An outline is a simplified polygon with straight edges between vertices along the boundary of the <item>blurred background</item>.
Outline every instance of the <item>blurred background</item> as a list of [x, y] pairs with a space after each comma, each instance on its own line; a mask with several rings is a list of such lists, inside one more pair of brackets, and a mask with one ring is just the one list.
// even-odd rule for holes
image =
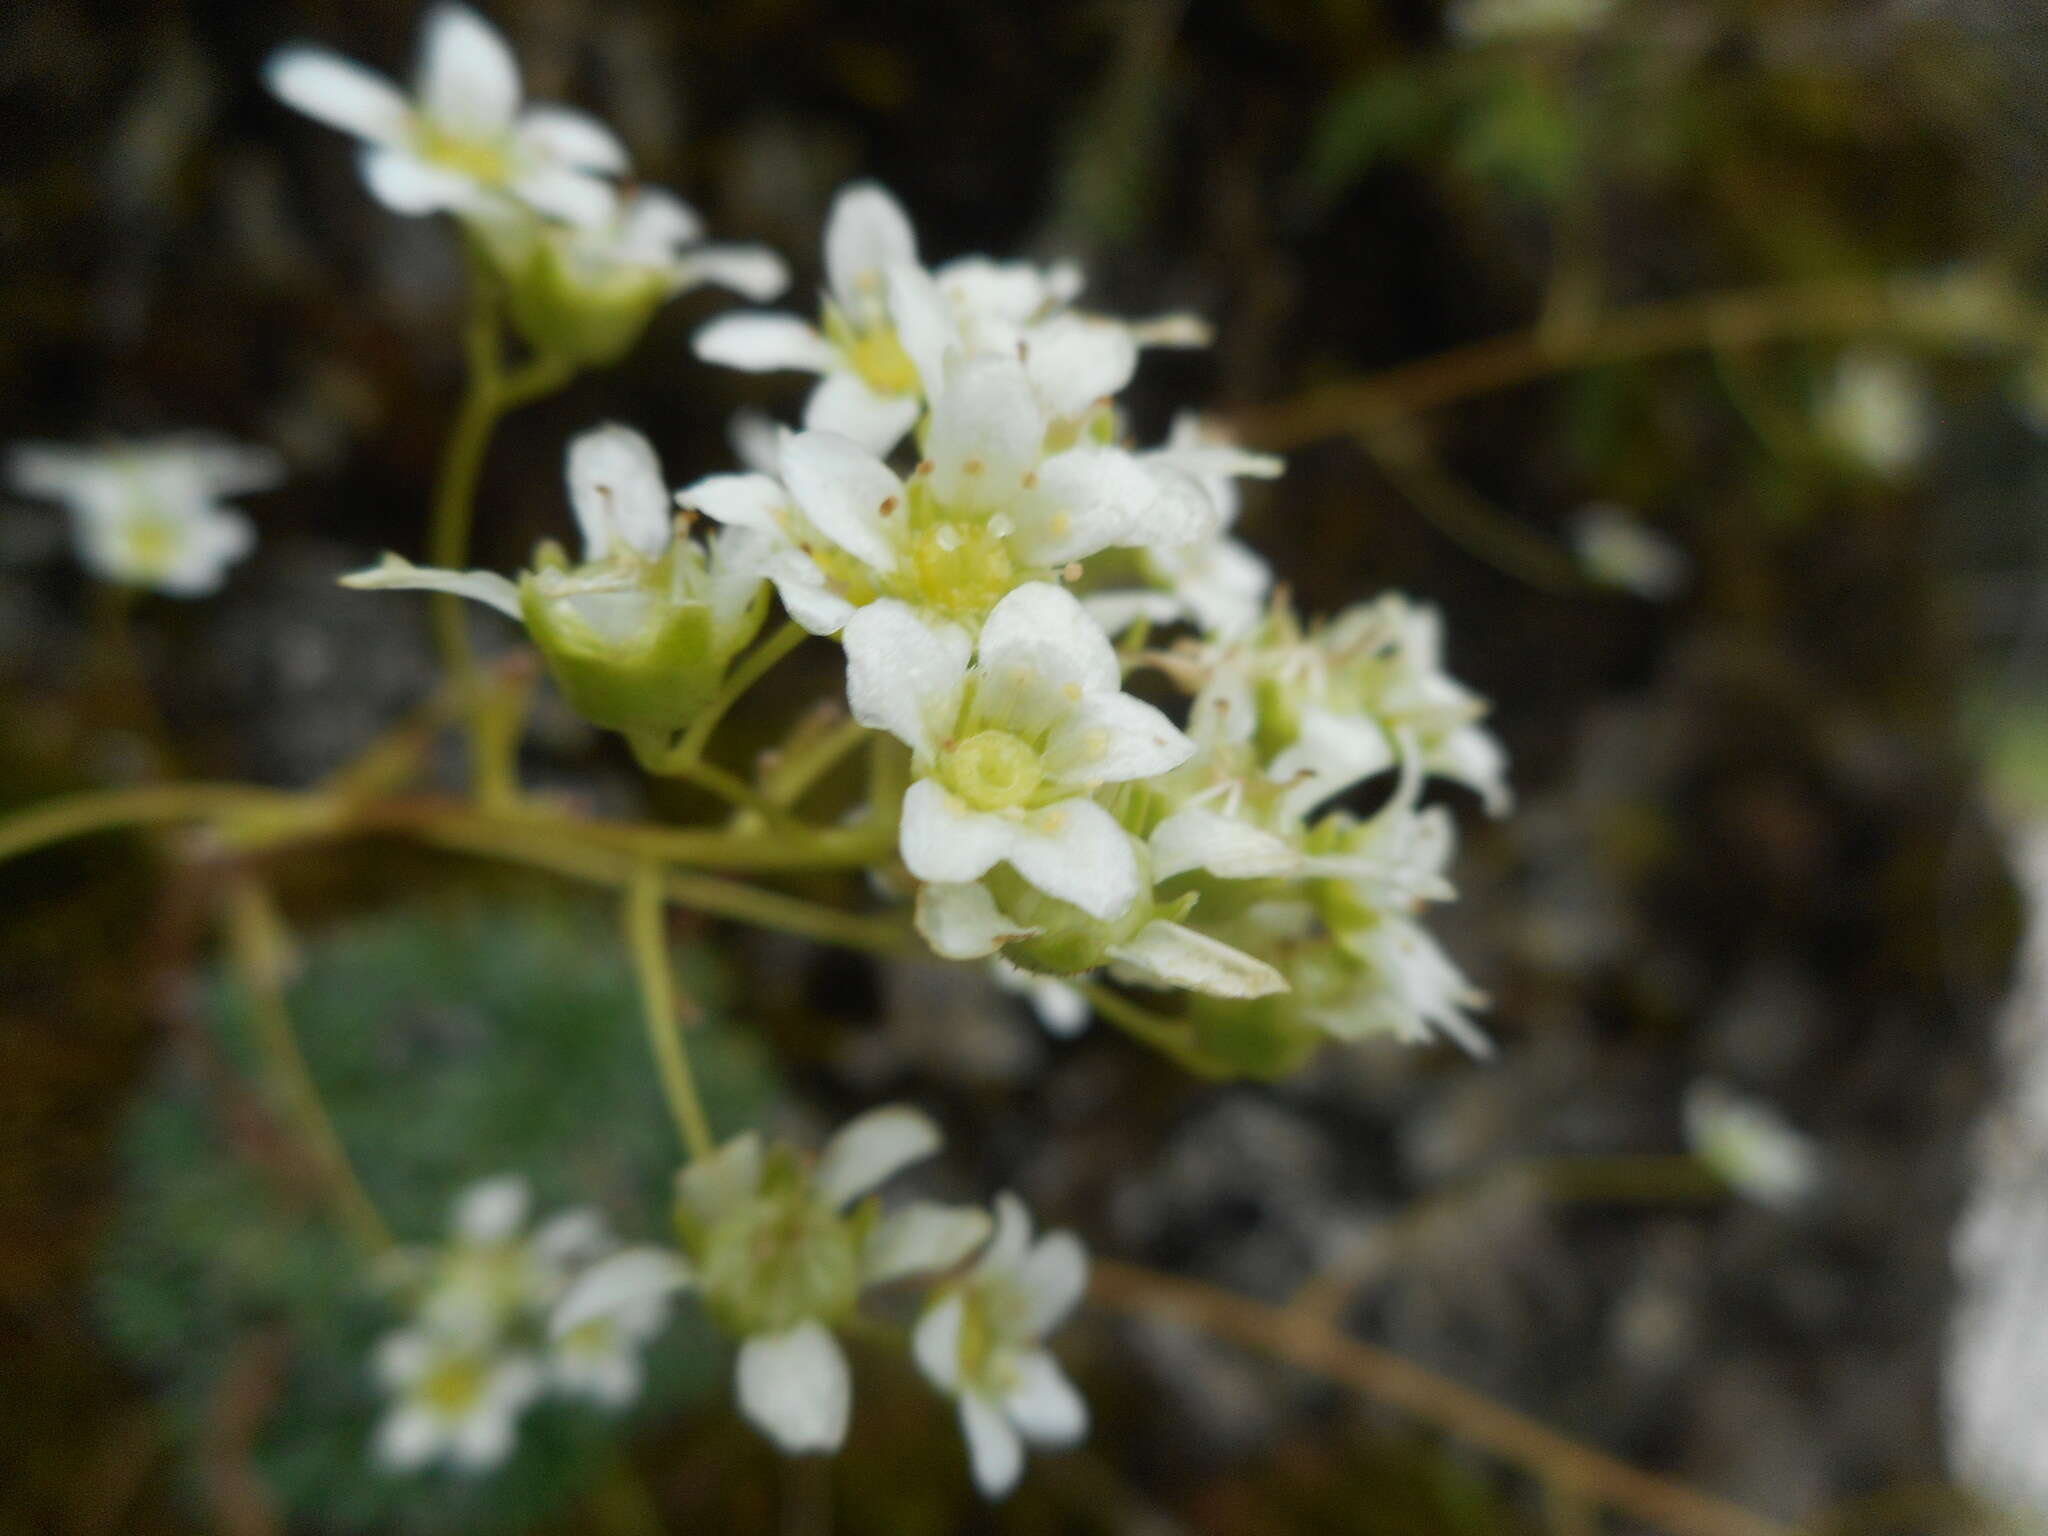
[[[1014, 1187], [1096, 1249], [1279, 1302], [1322, 1276], [1344, 1327], [1626, 1459], [1818, 1533], [2048, 1528], [2048, 1282], [2048, 997], [2023, 961], [2027, 871], [2048, 885], [2044, 132], [2048, 13], [2038, 0], [1626, 0], [1614, 7], [1474, 5], [1454, 27], [1434, 0], [1039, 4], [496, 0], [533, 94], [593, 109], [726, 240], [764, 241], [790, 258], [807, 309], [829, 196], [852, 176], [878, 177], [912, 210], [928, 260], [975, 251], [1080, 258], [1093, 308], [1213, 318], [1213, 349], [1149, 354], [1129, 398], [1143, 439], [1193, 403], [1290, 456], [1289, 474], [1250, 495], [1241, 530], [1313, 611], [1396, 588], [1444, 608], [1451, 669], [1494, 701], [1520, 804], [1494, 823], [1468, 798], [1446, 944], [1493, 998], [1494, 1062], [1385, 1045], [1329, 1052], [1285, 1084], [1206, 1085], [1104, 1031], [1057, 1044], [978, 970], [876, 962], [709, 926], [686, 945], [693, 988], [717, 1014], [719, 1112], [821, 1127], [880, 1097], [914, 1099], [948, 1121], [948, 1193]], [[1364, 1397], [1158, 1322], [1087, 1312], [1065, 1346], [1098, 1426], [993, 1511], [971, 1493], [950, 1414], [899, 1364], [863, 1361], [854, 1440], [832, 1469], [786, 1467], [730, 1414], [707, 1341], [679, 1333], [625, 1439], [551, 1428], [490, 1489], [395, 1483], [364, 1466], [363, 1310], [235, 1071], [238, 996], [214, 975], [205, 881], [139, 843], [90, 842], [0, 866], [0, 1532], [706, 1530], [1508, 1533], [1652, 1530], [1545, 1494], [1543, 1478]], [[425, 605], [342, 592], [333, 579], [387, 547], [416, 555], [434, 458], [460, 385], [460, 254], [451, 228], [374, 205], [342, 140], [266, 97], [257, 70], [275, 45], [308, 38], [403, 78], [419, 18], [412, 2], [22, 4], [0, 23], [0, 428], [9, 440], [210, 427], [284, 453], [289, 483], [249, 502], [262, 544], [215, 599], [137, 606], [142, 682], [99, 665], [93, 602], [53, 507], [0, 503], [0, 804], [160, 772], [312, 784], [432, 688]], [[664, 1134], [600, 904], [450, 858], [359, 840], [277, 867], [305, 961], [293, 996], [340, 1125], [400, 1227], [431, 1235], [454, 1188], [507, 1165], [643, 1223], [663, 1183]], [[493, 445], [478, 506], [476, 564], [505, 570], [569, 527], [558, 468], [569, 435], [608, 418], [645, 430], [677, 484], [732, 465], [725, 424], [740, 403], [793, 415], [803, 381], [717, 371], [691, 357], [691, 330], [732, 301], [703, 289], [669, 307], [629, 359], [520, 414]], [[1681, 1100], [1702, 1078], [1735, 1084], [1813, 1140], [1821, 1190], [1792, 1212], [1627, 1169], [1684, 1149]], [[531, 781], [623, 814], [650, 810], [628, 759], [543, 693], [525, 763]], [[822, 645], [776, 676], [790, 715], [833, 680]], [[1486, 35], [1485, 14], [1521, 8], [1557, 24]], [[734, 737], [765, 744], [788, 722], [766, 705]]]

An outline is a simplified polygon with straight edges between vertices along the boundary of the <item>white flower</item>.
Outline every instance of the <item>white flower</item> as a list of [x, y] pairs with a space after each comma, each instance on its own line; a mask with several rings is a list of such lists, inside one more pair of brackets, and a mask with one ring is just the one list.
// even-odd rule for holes
[[442, 1], [427, 14], [413, 99], [373, 71], [324, 49], [297, 44], [279, 51], [265, 65], [265, 79], [274, 94], [299, 111], [363, 141], [362, 174], [374, 197], [396, 212], [413, 215], [445, 211], [487, 219], [517, 212], [518, 203], [573, 224], [596, 224], [612, 214], [615, 193], [606, 178], [627, 171], [627, 153], [608, 129], [584, 114], [556, 106], [522, 106], [518, 66], [502, 35], [468, 6]]
[[973, 255], [928, 272], [920, 265], [916, 234], [900, 203], [874, 182], [861, 182], [841, 190], [827, 219], [824, 242], [827, 283], [819, 326], [784, 314], [727, 315], [698, 333], [697, 352], [708, 361], [752, 371], [798, 370], [822, 376], [803, 414], [805, 428], [836, 432], [882, 455], [900, 443], [956, 362], [991, 356], [1021, 361], [1027, 382], [1049, 419], [1065, 423], [1071, 437], [1080, 419], [1130, 381], [1140, 347], [1206, 345], [1209, 329], [1193, 317], [1173, 315], [1131, 323], [1069, 310], [1083, 282], [1077, 267], [1064, 263], [1045, 268]]
[[704, 546], [678, 536], [659, 462], [645, 437], [622, 426], [607, 426], [578, 436], [569, 449], [567, 473], [571, 505], [582, 531], [584, 561], [574, 566], [548, 547], [517, 583], [495, 573], [421, 568], [388, 553], [378, 567], [342, 579], [357, 589], [443, 591], [480, 601], [525, 624], [573, 705], [594, 723], [628, 733], [681, 726], [715, 691], [731, 658], [756, 634], [765, 611], [761, 538], [745, 530], [723, 530]]
[[1658, 602], [1675, 596], [1686, 584], [1690, 563], [1684, 551], [1672, 541], [1644, 526], [1640, 519], [1610, 504], [1598, 503], [1583, 508], [1572, 521], [1572, 540], [1581, 569], [1594, 581]]
[[1931, 442], [1933, 427], [1924, 389], [1915, 371], [1903, 358], [1887, 353], [1859, 349], [1842, 357], [1821, 401], [1818, 418], [1822, 433], [1846, 456], [1875, 474], [1889, 478], [1903, 474], [1924, 456]]
[[529, 1237], [525, 1229], [531, 1198], [524, 1178], [511, 1173], [474, 1184], [459, 1197], [453, 1211], [450, 1242], [429, 1257], [425, 1290], [416, 1308], [417, 1318], [436, 1335], [480, 1346], [498, 1338], [528, 1309], [550, 1304], [561, 1287], [564, 1265], [575, 1250], [553, 1235], [546, 1244]]
[[550, 1385], [564, 1395], [585, 1398], [607, 1408], [623, 1408], [639, 1394], [644, 1374], [640, 1356], [645, 1345], [662, 1331], [668, 1320], [669, 1304], [666, 1295], [640, 1296], [553, 1339], [545, 1362]]
[[1284, 469], [1280, 458], [1241, 451], [1193, 413], [1183, 413], [1174, 420], [1167, 444], [1142, 456], [1155, 470], [1184, 474], [1196, 482], [1218, 510], [1218, 523], [1211, 534], [1180, 544], [1154, 544], [1139, 550], [1138, 565], [1151, 590], [1100, 592], [1086, 598], [1090, 613], [1113, 635], [1141, 617], [1160, 624], [1189, 619], [1207, 636], [1226, 639], [1250, 631], [1261, 619], [1272, 584], [1272, 570], [1259, 555], [1228, 533], [1239, 511], [1238, 477], [1272, 478]]
[[665, 298], [706, 283], [720, 285], [758, 302], [774, 298], [788, 285], [788, 267], [777, 254], [761, 246], [703, 244], [703, 220], [686, 202], [662, 188], [640, 185], [623, 194], [609, 217], [596, 223], [550, 228], [542, 236], [556, 248], [566, 280], [589, 293], [599, 293], [653, 284]]
[[990, 960], [991, 972], [998, 986], [1025, 999], [1035, 1016], [1049, 1033], [1064, 1038], [1076, 1036], [1088, 1026], [1092, 1011], [1086, 996], [1075, 986], [1059, 979], [1032, 974], [998, 955]]
[[1614, 9], [1618, 0], [1462, 0], [1450, 10], [1451, 31], [1470, 43], [1557, 33], [1588, 32], [1598, 27]]
[[514, 1447], [517, 1419], [541, 1392], [541, 1370], [524, 1354], [496, 1354], [490, 1347], [442, 1336], [429, 1330], [411, 1329], [388, 1334], [377, 1346], [374, 1363], [375, 1377], [395, 1400], [379, 1426], [373, 1446], [379, 1462], [393, 1471], [410, 1471], [442, 1458], [465, 1472], [480, 1473], [502, 1463]]
[[805, 409], [806, 427], [836, 432], [881, 453], [895, 447], [919, 415], [922, 386], [887, 311], [886, 274], [894, 266], [916, 266], [916, 233], [899, 204], [879, 185], [863, 181], [844, 188], [835, 199], [825, 229], [826, 290], [822, 329], [789, 314], [746, 314], [721, 317], [697, 333], [697, 355], [711, 362], [752, 371], [794, 370], [823, 376]]
[[557, 1339], [681, 1289], [700, 1291], [719, 1326], [742, 1340], [736, 1364], [737, 1397], [745, 1415], [789, 1453], [836, 1451], [844, 1437], [851, 1404], [850, 1373], [831, 1327], [853, 1313], [862, 1288], [952, 1267], [987, 1238], [988, 1218], [977, 1210], [917, 1202], [884, 1216], [865, 1197], [895, 1173], [937, 1150], [940, 1132], [926, 1116], [901, 1106], [873, 1110], [844, 1126], [809, 1167], [788, 1148], [765, 1148], [755, 1133], [741, 1135], [683, 1171], [678, 1180], [678, 1219], [686, 1250], [631, 1247], [587, 1269], [564, 1296], [551, 1325]]
[[1684, 1097], [1683, 1112], [1687, 1137], [1695, 1155], [1732, 1188], [1758, 1203], [1782, 1210], [1797, 1206], [1811, 1195], [1820, 1182], [1819, 1157], [1813, 1141], [1788, 1126], [1768, 1105], [1742, 1095], [1715, 1081], [1703, 1080], [1690, 1085]]
[[1033, 1242], [1030, 1218], [1020, 1200], [1006, 1192], [996, 1202], [996, 1229], [985, 1253], [961, 1281], [941, 1292], [914, 1329], [913, 1352], [922, 1371], [935, 1386], [956, 1399], [975, 1481], [986, 1497], [999, 1498], [1013, 1488], [1021, 1473], [1025, 1442], [1051, 1447], [1077, 1444], [1089, 1425], [1086, 1404], [1042, 1342], [1080, 1301], [1086, 1286], [1086, 1255], [1071, 1232], [1051, 1232]]
[[912, 749], [915, 779], [904, 799], [900, 851], [911, 874], [926, 882], [972, 882], [1003, 862], [1038, 889], [1105, 921], [1124, 912], [1140, 893], [1139, 871], [1130, 836], [1091, 796], [1096, 787], [1162, 774], [1192, 756], [1194, 745], [1155, 708], [1121, 691], [1121, 670], [1109, 642], [1071, 594], [1047, 584], [1020, 586], [995, 606], [976, 639], [955, 625], [931, 622], [901, 603], [883, 600], [857, 612], [846, 627], [848, 704], [860, 722], [895, 735]]
[[679, 500], [723, 522], [760, 529], [777, 541], [781, 556], [768, 570], [793, 617], [815, 633], [830, 633], [875, 596], [890, 596], [944, 617], [975, 624], [1007, 592], [1027, 581], [1042, 580], [1105, 548], [1184, 543], [1213, 531], [1217, 510], [1185, 475], [1158, 471], [1123, 449], [1088, 442], [1047, 453], [1048, 422], [1017, 360], [990, 356], [960, 365], [933, 402], [922, 461], [907, 483], [865, 447], [835, 432], [809, 431], [785, 437], [778, 453], [781, 483], [759, 475], [714, 476], [685, 489]]
[[255, 539], [249, 520], [225, 503], [225, 498], [267, 489], [282, 480], [283, 464], [271, 450], [241, 446], [217, 437], [193, 434], [83, 448], [41, 443], [16, 444], [9, 457], [8, 480], [17, 492], [63, 502], [69, 509], [76, 550], [87, 568], [105, 581], [197, 597], [219, 589], [227, 567], [250, 551]]

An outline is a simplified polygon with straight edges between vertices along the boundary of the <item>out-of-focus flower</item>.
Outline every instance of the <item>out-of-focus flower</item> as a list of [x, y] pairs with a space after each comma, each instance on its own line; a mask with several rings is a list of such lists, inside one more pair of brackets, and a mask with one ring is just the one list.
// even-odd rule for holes
[[184, 596], [201, 596], [219, 589], [227, 568], [253, 548], [254, 530], [245, 516], [224, 503], [226, 498], [272, 488], [283, 478], [283, 462], [272, 451], [196, 434], [78, 447], [39, 443], [18, 443], [11, 452], [7, 478], [17, 492], [63, 502], [70, 512], [75, 546], [87, 569], [106, 581]]
[[1849, 352], [1841, 359], [1821, 401], [1817, 417], [1822, 434], [1842, 455], [1876, 475], [1892, 479], [1905, 474], [1926, 455], [1934, 431], [1925, 390], [1916, 371], [1903, 357], [1867, 349]]
[[376, 1378], [393, 1399], [373, 1442], [378, 1460], [392, 1471], [411, 1471], [443, 1458], [462, 1471], [480, 1473], [501, 1464], [515, 1447], [517, 1419], [539, 1395], [544, 1381], [538, 1365], [523, 1353], [499, 1353], [493, 1345], [450, 1338], [426, 1329], [410, 1329], [389, 1334], [379, 1343], [374, 1362]]
[[1682, 1105], [1686, 1134], [1695, 1156], [1733, 1189], [1756, 1202], [1778, 1209], [1788, 1209], [1805, 1201], [1817, 1187], [1820, 1179], [1819, 1156], [1813, 1141], [1789, 1127], [1771, 1107], [1708, 1079], [1690, 1085]]
[[704, 545], [676, 533], [669, 494], [651, 444], [629, 428], [609, 426], [583, 434], [572, 443], [568, 457], [569, 495], [585, 543], [583, 561], [573, 565], [550, 544], [516, 583], [496, 573], [419, 568], [391, 554], [376, 568], [344, 578], [344, 585], [362, 589], [448, 591], [484, 603], [524, 624], [571, 704], [595, 724], [630, 734], [678, 730], [715, 694], [734, 655], [757, 634], [767, 606], [758, 536], [744, 530], [722, 530]]
[[615, 360], [631, 348], [661, 305], [680, 293], [704, 284], [721, 285], [757, 302], [774, 298], [787, 286], [788, 272], [780, 257], [760, 246], [703, 244], [703, 222], [688, 204], [661, 188], [638, 186], [623, 195], [610, 215], [594, 223], [567, 225], [528, 221], [496, 221], [481, 229], [507, 279], [506, 294], [512, 319], [534, 350], [594, 367]]
[[615, 190], [605, 178], [626, 173], [629, 157], [610, 130], [587, 115], [560, 106], [522, 105], [519, 67], [503, 36], [470, 7], [444, 0], [426, 14], [414, 93], [410, 99], [388, 79], [333, 52], [299, 44], [276, 52], [265, 66], [266, 83], [287, 105], [363, 141], [361, 170], [372, 195], [393, 210], [410, 216], [446, 211], [481, 220], [517, 214], [520, 205], [572, 224], [599, 224], [614, 212]]
[[1078, 1035], [1088, 1026], [1092, 1008], [1085, 996], [1077, 987], [1059, 979], [1035, 974], [1024, 970], [999, 955], [990, 960], [991, 970], [998, 986], [1025, 999], [1035, 1016], [1049, 1033], [1064, 1038]]
[[951, 1268], [988, 1237], [988, 1218], [979, 1210], [917, 1202], [884, 1216], [871, 1193], [895, 1173], [937, 1151], [941, 1134], [927, 1116], [893, 1105], [868, 1112], [841, 1128], [813, 1163], [786, 1146], [767, 1147], [754, 1132], [733, 1139], [679, 1174], [676, 1216], [682, 1249], [631, 1247], [591, 1267], [565, 1295], [552, 1323], [557, 1339], [681, 1289], [700, 1292], [715, 1322], [741, 1342], [736, 1367], [737, 1396], [744, 1414], [788, 1453], [832, 1452], [843, 1442], [851, 1406], [851, 1375], [832, 1328], [852, 1315], [864, 1287]]
[[1087, 1405], [1043, 1343], [1078, 1303], [1086, 1287], [1087, 1259], [1079, 1240], [1066, 1231], [1050, 1232], [1033, 1241], [1031, 1220], [1021, 1201], [1007, 1192], [997, 1199], [995, 1232], [985, 1253], [959, 1282], [942, 1288], [915, 1328], [912, 1347], [921, 1370], [938, 1389], [955, 1398], [975, 1480], [984, 1495], [997, 1499], [1012, 1489], [1021, 1474], [1025, 1442], [1052, 1447], [1078, 1444], [1088, 1429]]
[[1639, 518], [1611, 504], [1599, 503], [1582, 508], [1572, 521], [1572, 541], [1581, 568], [1590, 579], [1652, 601], [1666, 601], [1682, 590], [1689, 575], [1690, 561], [1680, 546], [1643, 525]]

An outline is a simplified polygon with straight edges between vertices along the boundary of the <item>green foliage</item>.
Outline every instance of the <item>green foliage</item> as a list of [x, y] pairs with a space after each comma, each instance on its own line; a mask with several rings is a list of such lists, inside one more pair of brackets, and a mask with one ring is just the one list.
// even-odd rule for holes
[[[472, 1481], [444, 1471], [396, 1477], [373, 1466], [367, 1448], [381, 1403], [366, 1366], [373, 1341], [397, 1320], [363, 1261], [319, 1204], [288, 1133], [249, 1113], [240, 1095], [185, 1059], [169, 1065], [134, 1112], [125, 1140], [127, 1187], [99, 1275], [100, 1313], [113, 1340], [156, 1379], [182, 1446], [203, 1473], [224, 1457], [223, 1428], [246, 1415], [252, 1465], [283, 1507], [319, 1529], [413, 1533], [522, 1531], [580, 1498], [613, 1462], [622, 1427], [596, 1409], [547, 1401], [525, 1416], [516, 1456], [494, 1475]], [[625, 1240], [662, 1237], [677, 1151], [646, 1056], [630, 973], [617, 940], [599, 916], [581, 907], [482, 907], [396, 911], [311, 940], [289, 1000], [309, 1066], [368, 1189], [403, 1242], [440, 1240], [454, 1194], [478, 1178], [516, 1170], [531, 1180], [539, 1213], [595, 1203]], [[668, 1413], [710, 1391], [725, 1369], [709, 1329], [687, 1308], [648, 1355], [648, 1388], [631, 1419]], [[709, 1027], [691, 1041], [708, 1107], [722, 1131], [751, 1120], [767, 1092], [767, 1071], [745, 1041]], [[243, 996], [224, 980], [208, 987], [206, 1011], [235, 1074], [253, 1071]], [[702, 999], [712, 980], [706, 956], [681, 957], [681, 984]]]

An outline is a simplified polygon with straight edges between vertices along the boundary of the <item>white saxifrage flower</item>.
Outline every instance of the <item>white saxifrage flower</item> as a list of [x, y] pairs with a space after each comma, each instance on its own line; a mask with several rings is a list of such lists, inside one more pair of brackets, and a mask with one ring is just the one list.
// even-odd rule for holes
[[1185, 475], [1155, 471], [1125, 449], [1086, 443], [1047, 453], [1048, 420], [1016, 360], [981, 357], [955, 368], [933, 404], [923, 459], [906, 482], [865, 447], [835, 433], [811, 431], [787, 436], [779, 447], [780, 482], [761, 475], [716, 475], [687, 488], [678, 499], [724, 523], [758, 529], [777, 542], [778, 555], [768, 570], [793, 618], [816, 634], [837, 631], [855, 609], [886, 595], [940, 617], [976, 625], [1003, 595], [1026, 582], [1045, 579], [1106, 548], [1186, 543], [1213, 531], [1218, 513], [1210, 499]]
[[592, 723], [631, 734], [666, 731], [686, 723], [716, 692], [731, 658], [755, 636], [767, 609], [759, 537], [745, 530], [723, 529], [704, 544], [677, 535], [670, 497], [652, 447], [635, 431], [612, 425], [580, 435], [570, 446], [567, 473], [570, 501], [583, 535], [584, 559], [574, 566], [553, 546], [544, 546], [534, 567], [514, 582], [496, 573], [418, 568], [391, 554], [376, 568], [343, 579], [358, 589], [441, 591], [474, 599], [524, 623], [572, 705]]
[[829, 1141], [813, 1164], [785, 1146], [768, 1147], [750, 1131], [680, 1173], [676, 1213], [681, 1249], [646, 1246], [626, 1249], [589, 1269], [564, 1297], [552, 1324], [557, 1338], [679, 1290], [697, 1291], [720, 1328], [741, 1341], [736, 1367], [737, 1396], [744, 1414], [788, 1453], [833, 1452], [844, 1440], [851, 1404], [851, 1375], [832, 1328], [852, 1315], [864, 1288], [945, 1270], [960, 1262], [988, 1236], [988, 1218], [979, 1210], [918, 1201], [884, 1216], [872, 1193], [884, 1180], [937, 1150], [941, 1136], [928, 1116], [894, 1105], [858, 1116]]
[[868, 181], [843, 188], [828, 215], [824, 238], [827, 288], [818, 325], [784, 314], [736, 315], [714, 321], [697, 335], [697, 353], [708, 361], [746, 370], [811, 372], [822, 377], [804, 409], [804, 426], [838, 433], [882, 454], [900, 443], [941, 383], [945, 361], [991, 356], [1022, 360], [1028, 382], [1049, 415], [1073, 431], [1082, 417], [1129, 382], [1142, 346], [1200, 346], [1208, 342], [1208, 327], [1190, 316], [1173, 315], [1132, 323], [1069, 309], [1082, 284], [1080, 270], [1067, 262], [1046, 267], [974, 256], [953, 261], [928, 274], [920, 264], [916, 234], [906, 213], [886, 190]]
[[1597, 503], [1584, 508], [1572, 519], [1572, 543], [1582, 571], [1592, 580], [1651, 601], [1664, 601], [1677, 595], [1686, 584], [1691, 564], [1684, 550], [1668, 538], [1645, 526], [1639, 518], [1611, 504]]
[[903, 801], [900, 851], [913, 876], [932, 883], [972, 882], [1006, 862], [1035, 887], [1104, 921], [1125, 912], [1140, 892], [1137, 858], [1130, 834], [1091, 796], [1099, 786], [1162, 774], [1189, 758], [1195, 747], [1158, 709], [1123, 692], [1115, 652], [1072, 595], [1048, 584], [1020, 586], [996, 605], [976, 638], [958, 626], [930, 621], [898, 601], [882, 600], [858, 612], [845, 629], [849, 707], [862, 724], [888, 731], [912, 749], [915, 779]]
[[1820, 1183], [1819, 1155], [1813, 1142], [1787, 1124], [1772, 1108], [1712, 1080], [1701, 1080], [1689, 1086], [1683, 1101], [1684, 1128], [1695, 1156], [1734, 1190], [1757, 1203], [1781, 1210], [1794, 1208], [1810, 1197]]
[[518, 1417], [540, 1396], [544, 1378], [533, 1358], [420, 1328], [389, 1333], [377, 1347], [373, 1368], [379, 1384], [394, 1398], [373, 1442], [376, 1458], [391, 1471], [411, 1471], [443, 1458], [464, 1472], [479, 1473], [501, 1464], [514, 1449]]
[[821, 375], [803, 416], [807, 428], [833, 431], [882, 453], [902, 440], [920, 413], [922, 392], [917, 372], [901, 343], [888, 310], [885, 276], [891, 267], [917, 265], [916, 234], [899, 203], [878, 185], [864, 181], [844, 188], [835, 199], [827, 219], [824, 246], [827, 286], [818, 327], [789, 314], [731, 314], [709, 323], [695, 338], [696, 353], [709, 362], [752, 371], [798, 371]]
[[1021, 1201], [1007, 1193], [997, 1199], [995, 1232], [984, 1254], [960, 1281], [941, 1290], [914, 1330], [913, 1351], [921, 1370], [936, 1387], [956, 1399], [975, 1481], [984, 1494], [994, 1499], [1008, 1493], [1021, 1475], [1025, 1442], [1050, 1447], [1071, 1446], [1086, 1436], [1087, 1406], [1043, 1342], [1079, 1302], [1086, 1286], [1087, 1260], [1079, 1240], [1060, 1230], [1033, 1240], [1030, 1218]]
[[1075, 986], [1056, 978], [1032, 974], [998, 955], [989, 962], [997, 986], [1025, 999], [1034, 1015], [1049, 1033], [1065, 1039], [1079, 1034], [1088, 1026], [1092, 1010], [1086, 996]]
[[226, 504], [226, 498], [273, 488], [283, 477], [283, 464], [274, 452], [199, 433], [83, 447], [38, 443], [16, 444], [9, 457], [8, 480], [16, 492], [62, 502], [69, 510], [75, 547], [85, 568], [104, 580], [190, 598], [217, 591], [228, 567], [248, 553], [255, 543], [253, 529], [245, 515]]
[[1191, 412], [1176, 417], [1165, 446], [1142, 455], [1154, 469], [1183, 474], [1196, 481], [1218, 510], [1218, 522], [1212, 534], [1179, 544], [1153, 544], [1138, 551], [1136, 563], [1147, 587], [1134, 590], [1108, 590], [1087, 595], [1089, 613], [1112, 635], [1141, 618], [1157, 623], [1191, 621], [1205, 636], [1221, 639], [1243, 634], [1259, 624], [1272, 588], [1272, 569], [1258, 554], [1228, 532], [1237, 519], [1241, 497], [1235, 480], [1242, 477], [1274, 478], [1284, 470], [1281, 458], [1243, 451]]
[[326, 49], [298, 44], [276, 52], [265, 66], [265, 80], [287, 105], [363, 141], [362, 174], [373, 195], [392, 210], [412, 216], [444, 211], [485, 219], [517, 212], [520, 206], [575, 224], [597, 224], [614, 209], [614, 190], [606, 178], [627, 172], [627, 154], [608, 128], [578, 111], [547, 105], [522, 106], [519, 67], [502, 35], [472, 9], [443, 0], [426, 17], [414, 93], [410, 99], [386, 78]]

